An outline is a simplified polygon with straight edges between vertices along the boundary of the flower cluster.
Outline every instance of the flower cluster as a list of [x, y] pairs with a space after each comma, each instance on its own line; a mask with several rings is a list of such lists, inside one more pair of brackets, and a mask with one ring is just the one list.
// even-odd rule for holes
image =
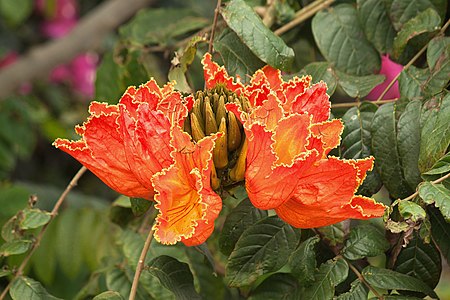
[[[354, 195], [369, 170], [373, 167], [373, 157], [360, 160], [342, 160], [328, 155], [331, 149], [339, 145], [343, 126], [340, 120], [328, 120], [330, 115], [330, 104], [324, 83], [311, 85], [311, 77], [294, 78], [286, 83], [281, 77], [280, 71], [267, 66], [255, 73], [247, 86], [229, 76], [224, 68], [213, 62], [210, 54], [206, 54], [203, 59], [205, 81], [207, 90], [223, 87], [244, 101], [229, 102], [224, 106], [242, 123], [246, 138], [239, 159], [245, 167], [245, 183], [249, 198], [255, 207], [262, 209], [274, 209], [281, 218], [295, 227], [308, 228], [329, 225], [349, 218], [366, 219], [383, 215], [385, 207], [370, 198]], [[138, 197], [156, 201], [159, 212], [154, 228], [156, 240], [170, 245], [180, 240], [187, 245], [197, 245], [205, 241], [214, 229], [214, 221], [222, 208], [221, 198], [211, 189], [211, 175], [215, 171], [212, 159], [214, 144], [224, 133], [212, 133], [194, 142], [192, 137], [181, 129], [188, 113], [194, 104], [193, 96], [183, 97], [169, 84], [161, 88], [152, 80], [137, 89], [131, 86], [116, 105], [93, 102], [90, 107], [91, 115], [83, 125], [75, 128], [82, 139], [77, 141], [59, 139], [53, 144], [77, 159], [114, 190], [131, 197]]]

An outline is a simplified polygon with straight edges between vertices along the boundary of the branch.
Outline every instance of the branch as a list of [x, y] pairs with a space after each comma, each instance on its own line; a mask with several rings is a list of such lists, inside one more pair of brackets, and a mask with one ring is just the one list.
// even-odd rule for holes
[[[431, 183], [436, 184], [440, 183], [447, 179], [448, 178], [450, 178], [450, 173], [449, 173], [444, 176], [439, 178], [436, 180], [431, 182]], [[417, 189], [416, 192], [409, 196], [399, 201], [407, 201], [412, 199], [416, 197], [419, 193], [419, 192]]]
[[213, 22], [211, 30], [209, 43], [208, 52], [212, 54], [213, 50], [213, 45], [216, 27], [217, 26], [218, 16], [220, 11], [221, 5], [221, 0], [217, 0], [217, 5], [215, 9]]
[[365, 279], [356, 267], [352, 265], [352, 263], [346, 259], [347, 258], [342, 257], [347, 263], [352, 271], [353, 271], [360, 281], [370, 289], [375, 296], [379, 299], [384, 299], [384, 297], [377, 292]]
[[[331, 104], [331, 108], [344, 108], [349, 107], [358, 106], [362, 103], [358, 102], [350, 102], [348, 103], [341, 103]], [[396, 102], [398, 99], [399, 98], [393, 98], [395, 99], [390, 99], [374, 101], [369, 101], [374, 104], [379, 105], [392, 102]]]
[[51, 217], [48, 223], [44, 225], [36, 238], [35, 242], [34, 242], [32, 247], [9, 283], [4, 290], [0, 296], [0, 300], [4, 299], [11, 286], [15, 279], [22, 275], [23, 271], [30, 259], [33, 254], [40, 244], [41, 239], [42, 239], [47, 228], [50, 223], [56, 216], [60, 207], [68, 194], [73, 188], [77, 185], [78, 181], [87, 169], [83, 165], [80, 169], [72, 179], [68, 185], [55, 204], [51, 212]]
[[140, 9], [151, 4], [154, 0], [110, 0], [98, 6], [82, 19], [74, 29], [66, 36], [62, 38], [49, 41], [44, 44], [31, 49], [27, 54], [18, 61], [4, 68], [0, 72], [0, 100], [5, 98], [13, 93], [23, 82], [27, 82], [37, 78], [42, 78], [58, 65], [69, 61], [78, 54], [97, 49], [101, 44], [103, 40], [110, 32], [132, 16]]

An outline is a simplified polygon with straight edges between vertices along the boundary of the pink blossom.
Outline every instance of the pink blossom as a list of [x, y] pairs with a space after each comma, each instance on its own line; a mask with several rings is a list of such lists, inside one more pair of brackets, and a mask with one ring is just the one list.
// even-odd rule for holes
[[[379, 74], [385, 75], [386, 78], [384, 82], [375, 87], [366, 97], [369, 100], [377, 100], [378, 98], [383, 92], [393, 79], [403, 70], [403, 66], [392, 61], [389, 57], [389, 55], [383, 55], [381, 58], [382, 62], [381, 63], [381, 68]], [[382, 99], [390, 99], [399, 98], [400, 96], [399, 90], [398, 81], [396, 81], [393, 86], [389, 89]]]
[[78, 16], [78, 9], [76, 0], [36, 0], [36, 7], [38, 12], [43, 15], [45, 19], [41, 25], [41, 32], [47, 37], [54, 38], [58, 38], [64, 36], [72, 30], [75, 26], [77, 22]]

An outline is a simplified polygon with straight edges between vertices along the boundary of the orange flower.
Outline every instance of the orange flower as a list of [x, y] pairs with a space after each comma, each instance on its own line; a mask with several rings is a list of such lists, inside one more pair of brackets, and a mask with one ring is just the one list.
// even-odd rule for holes
[[229, 76], [224, 68], [211, 61], [211, 55], [207, 54], [203, 59], [205, 80], [208, 88], [212, 88], [218, 84], [224, 84], [230, 90], [247, 97], [252, 105], [249, 111], [243, 111], [237, 103], [227, 103], [227, 109], [235, 113], [243, 124], [248, 142], [245, 179], [248, 195], [254, 206], [263, 209], [275, 209], [279, 217], [295, 227], [312, 228], [333, 224], [349, 218], [364, 219], [383, 216], [385, 206], [367, 197], [354, 195], [369, 170], [373, 168], [373, 157], [360, 160], [343, 160], [328, 156], [329, 151], [339, 145], [343, 126], [340, 120], [328, 120], [330, 113], [330, 103], [326, 91], [327, 87], [323, 82], [310, 86], [311, 77], [307, 76], [301, 78], [295, 77], [287, 83], [281, 78], [280, 71], [267, 66], [255, 73], [248, 84], [244, 85]]
[[57, 138], [54, 145], [77, 159], [110, 187], [120, 193], [130, 197], [138, 197], [156, 201], [159, 212], [154, 227], [156, 239], [165, 244], [173, 244], [180, 240], [187, 245], [195, 245], [203, 243], [212, 232], [215, 220], [221, 209], [221, 198], [210, 188], [210, 180], [212, 165], [212, 151], [217, 134], [207, 137], [195, 144], [191, 141], [191, 137], [182, 131], [181, 127], [193, 102], [192, 96], [182, 99], [180, 93], [174, 91], [172, 83], [159, 88], [155, 81], [151, 80], [139, 88], [129, 87], [116, 106], [103, 103], [92, 102], [89, 108], [90, 116], [82, 126], [78, 126], [74, 129], [82, 138], [76, 142]]

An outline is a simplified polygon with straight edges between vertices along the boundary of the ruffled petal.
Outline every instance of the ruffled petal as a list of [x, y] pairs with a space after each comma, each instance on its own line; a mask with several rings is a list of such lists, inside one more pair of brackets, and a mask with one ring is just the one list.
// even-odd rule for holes
[[259, 106], [254, 108], [252, 112], [249, 115], [249, 122], [254, 123], [264, 124], [268, 130], [274, 130], [277, 126], [279, 121], [283, 116], [283, 112], [281, 104], [276, 96], [272, 93], [270, 93], [265, 101]]
[[332, 120], [313, 124], [311, 127], [312, 134], [316, 139], [320, 141], [319, 143], [311, 143], [310, 148], [318, 149], [325, 156], [333, 149], [337, 147], [340, 143], [341, 137], [344, 127], [343, 123], [337, 119]]
[[326, 121], [329, 117], [330, 113], [331, 104], [329, 100], [329, 96], [326, 94], [327, 88], [326, 84], [324, 82], [320, 82], [307, 89], [303, 94], [299, 94], [294, 100], [289, 110], [293, 113], [304, 113], [306, 112], [313, 115], [313, 121], [314, 123]]
[[240, 95], [243, 86], [241, 83], [237, 82], [238, 83], [234, 82], [233, 77], [230, 77], [224, 67], [220, 66], [216, 63], [212, 61], [212, 57], [210, 53], [206, 53], [203, 58], [202, 61], [204, 73], [204, 77], [207, 89], [213, 89], [216, 85], [221, 84], [225, 84], [226, 88], [231, 91], [235, 92]]

